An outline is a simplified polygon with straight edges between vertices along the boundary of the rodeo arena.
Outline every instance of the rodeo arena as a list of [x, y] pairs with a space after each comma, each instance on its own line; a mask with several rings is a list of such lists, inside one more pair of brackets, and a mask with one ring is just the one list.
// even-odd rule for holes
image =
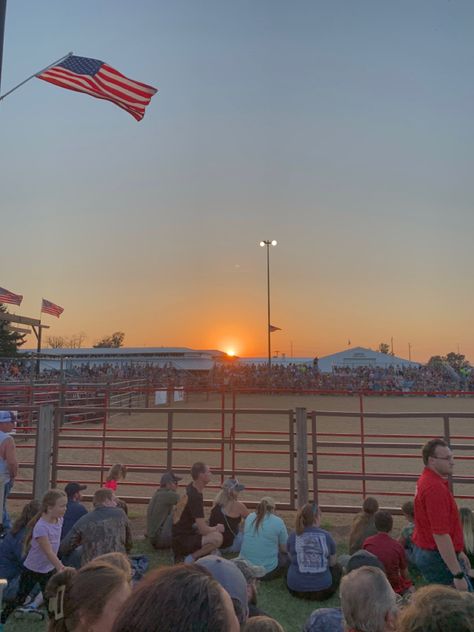
[[[178, 618], [167, 627], [131, 624], [131, 612], [122, 612], [115, 624], [85, 627], [64, 624], [67, 606], [56, 601], [58, 588], [38, 580], [46, 573], [35, 568], [26, 582], [23, 566], [19, 577], [8, 576], [2, 618], [8, 628], [21, 630], [21, 619], [38, 619], [38, 629], [45, 629], [43, 600], [53, 593], [53, 613], [66, 627], [49, 622], [49, 630], [279, 630], [383, 632], [387, 630], [474, 630], [474, 606], [463, 602], [471, 571], [464, 557], [474, 557], [472, 461], [474, 457], [474, 372], [458, 372], [445, 363], [425, 365], [357, 346], [319, 359], [272, 358], [272, 362], [230, 357], [220, 351], [161, 348], [128, 348], [52, 349], [37, 353], [20, 350], [16, 357], [0, 359], [0, 416], [12, 424], [6, 431], [14, 440], [18, 466], [13, 486], [4, 478], [3, 547], [30, 503], [49, 521], [60, 501], [52, 490], [66, 490], [64, 505], [88, 505], [84, 517], [77, 514], [53, 559], [46, 578], [70, 565], [80, 569], [71, 581], [77, 582], [98, 555], [128, 553], [128, 570], [138, 587], [129, 599], [136, 613], [140, 603], [153, 598], [153, 587], [145, 577], [154, 572], [155, 586], [177, 582], [184, 563], [202, 564], [230, 594], [236, 617], [193, 612], [192, 598], [179, 594], [191, 620], [202, 620], [196, 628]], [[464, 531], [464, 549], [440, 518], [431, 536], [442, 553], [436, 534], [450, 533], [455, 549], [448, 565], [448, 581], [434, 578], [416, 566], [413, 544], [415, 486], [427, 462], [446, 480], [446, 492], [466, 514], [456, 521]], [[410, 609], [422, 610], [422, 594], [446, 605], [449, 619], [438, 618], [435, 627], [409, 627]], [[124, 538], [90, 528], [90, 516], [110, 507], [126, 520]], [[159, 491], [177, 496], [156, 530], [153, 521]], [[354, 605], [355, 595], [366, 584], [370, 598]], [[271, 601], [271, 584], [286, 594]], [[157, 553], [159, 570], [147, 570]], [[439, 501], [440, 513], [448, 510], [441, 494]], [[263, 579], [257, 608], [256, 585]], [[287, 613], [289, 597], [297, 605]], [[456, 470], [449, 469], [454, 452]], [[6, 573], [2, 559], [0, 547], [0, 571]], [[427, 450], [427, 441], [440, 440]], [[320, 546], [310, 543], [312, 533]], [[163, 533], [169, 517], [169, 534]], [[198, 513], [203, 500], [205, 515]]]

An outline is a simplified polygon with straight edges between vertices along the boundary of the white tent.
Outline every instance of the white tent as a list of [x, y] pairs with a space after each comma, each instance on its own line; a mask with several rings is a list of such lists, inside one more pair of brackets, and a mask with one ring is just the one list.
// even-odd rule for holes
[[377, 368], [400, 367], [419, 367], [419, 363], [410, 361], [399, 357], [386, 354], [366, 348], [360, 347], [354, 347], [340, 352], [319, 358], [318, 366], [320, 371], [328, 373], [332, 371], [333, 367], [372, 367]]

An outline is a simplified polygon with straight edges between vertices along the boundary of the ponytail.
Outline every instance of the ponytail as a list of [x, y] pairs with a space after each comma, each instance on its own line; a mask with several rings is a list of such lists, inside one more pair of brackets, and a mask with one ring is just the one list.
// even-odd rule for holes
[[263, 497], [257, 507], [256, 514], [256, 518], [253, 525], [256, 533], [257, 533], [266, 515], [273, 512], [275, 508], [275, 504], [274, 500], [270, 497]]
[[306, 503], [303, 507], [299, 509], [296, 516], [295, 525], [295, 530], [297, 535], [301, 535], [304, 531], [304, 529], [313, 525], [315, 517], [318, 515], [318, 505], [315, 503]]

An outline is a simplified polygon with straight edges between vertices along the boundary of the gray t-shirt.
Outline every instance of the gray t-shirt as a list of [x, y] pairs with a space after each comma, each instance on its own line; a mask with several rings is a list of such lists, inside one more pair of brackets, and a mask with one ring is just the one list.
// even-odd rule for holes
[[159, 533], [164, 523], [179, 500], [179, 496], [177, 492], [166, 488], [160, 488], [155, 491], [148, 506], [147, 513], [147, 535], [150, 540], [154, 539]]

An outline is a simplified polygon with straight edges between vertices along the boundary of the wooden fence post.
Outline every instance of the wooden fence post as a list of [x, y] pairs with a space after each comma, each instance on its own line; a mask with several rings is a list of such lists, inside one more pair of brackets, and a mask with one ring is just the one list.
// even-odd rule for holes
[[298, 509], [308, 502], [308, 465], [307, 442], [307, 409], [302, 407], [296, 407], [296, 440], [297, 460], [297, 504]]
[[36, 436], [34, 476], [33, 493], [34, 499], [41, 500], [44, 495], [50, 488], [51, 472], [52, 443], [53, 437], [53, 406], [49, 404], [40, 407], [39, 417], [37, 425]]

